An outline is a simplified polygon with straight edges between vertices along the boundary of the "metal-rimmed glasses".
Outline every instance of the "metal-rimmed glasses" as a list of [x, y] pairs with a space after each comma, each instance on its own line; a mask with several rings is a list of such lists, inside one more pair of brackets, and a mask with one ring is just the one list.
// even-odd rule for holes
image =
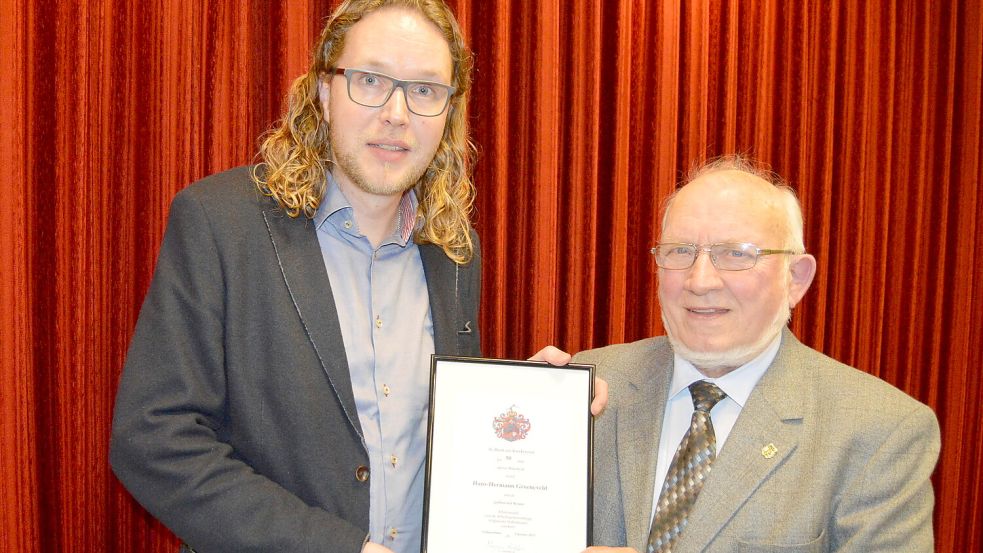
[[738, 271], [750, 269], [755, 266], [760, 256], [779, 254], [795, 255], [800, 253], [792, 250], [776, 249], [762, 249], [750, 243], [719, 243], [707, 245], [699, 245], [688, 243], [660, 243], [650, 250], [660, 268], [671, 270], [684, 270], [693, 266], [700, 252], [707, 252], [714, 266], [719, 270], [732, 271]]
[[373, 108], [386, 105], [396, 88], [402, 88], [408, 111], [420, 116], [435, 117], [443, 113], [457, 88], [440, 83], [422, 80], [402, 80], [383, 74], [360, 69], [338, 67], [331, 70], [330, 74], [345, 75], [349, 99], [360, 105]]

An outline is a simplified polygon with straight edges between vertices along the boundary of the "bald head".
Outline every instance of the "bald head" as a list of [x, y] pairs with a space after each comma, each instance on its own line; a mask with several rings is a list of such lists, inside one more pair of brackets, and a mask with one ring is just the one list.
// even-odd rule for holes
[[705, 198], [713, 197], [716, 201], [727, 202], [735, 209], [743, 211], [759, 202], [762, 207], [779, 225], [779, 247], [804, 252], [803, 222], [802, 211], [793, 189], [772, 171], [764, 169], [752, 161], [740, 156], [728, 156], [711, 161], [691, 172], [684, 185], [667, 198], [662, 224], [662, 230], [664, 234], [670, 212], [680, 197]]

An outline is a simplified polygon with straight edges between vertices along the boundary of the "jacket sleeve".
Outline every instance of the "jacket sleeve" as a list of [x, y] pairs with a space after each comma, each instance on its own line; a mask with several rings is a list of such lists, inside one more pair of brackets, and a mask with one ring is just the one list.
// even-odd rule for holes
[[310, 505], [238, 458], [236, 451], [218, 435], [224, 421], [236, 415], [227, 411], [225, 350], [226, 272], [233, 269], [222, 266], [218, 242], [202, 205], [189, 190], [176, 196], [153, 280], [141, 311], [117, 393], [111, 440], [110, 460], [116, 476], [145, 508], [197, 551], [359, 552], [366, 537], [365, 531], [325, 510]]
[[905, 551], [934, 552], [932, 517], [934, 500], [931, 478], [940, 450], [940, 430], [934, 413], [926, 406], [919, 404], [892, 428], [884, 432], [884, 439], [852, 482], [845, 483], [843, 492], [834, 508], [832, 550], [844, 552]]
[[481, 337], [479, 326], [479, 310], [481, 298], [482, 258], [480, 241], [477, 233], [472, 230], [472, 237], [474, 248], [474, 254], [471, 264], [471, 285], [470, 289], [472, 293], [470, 300], [471, 320], [473, 320], [476, 349], [467, 354], [477, 356], [482, 356]]

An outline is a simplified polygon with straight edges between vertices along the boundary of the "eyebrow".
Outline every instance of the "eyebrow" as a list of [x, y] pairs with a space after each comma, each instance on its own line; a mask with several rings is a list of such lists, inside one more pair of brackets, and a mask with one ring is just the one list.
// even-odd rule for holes
[[662, 237], [658, 240], [662, 243], [680, 243], [706, 246], [718, 244], [733, 244], [754, 243], [747, 240], [735, 239], [722, 239], [714, 240], [701, 244], [697, 242], [690, 241], [683, 239], [673, 239]]
[[[431, 69], [422, 69], [413, 73], [417, 76], [408, 79], [399, 77], [393, 73], [390, 67], [387, 63], [376, 60], [370, 60], [361, 64], [352, 64], [348, 66], [371, 71], [381, 73], [394, 77], [400, 78], [400, 80], [422, 80], [441, 83], [443, 82], [443, 78], [439, 72]], [[453, 75], [448, 81], [453, 80]]]

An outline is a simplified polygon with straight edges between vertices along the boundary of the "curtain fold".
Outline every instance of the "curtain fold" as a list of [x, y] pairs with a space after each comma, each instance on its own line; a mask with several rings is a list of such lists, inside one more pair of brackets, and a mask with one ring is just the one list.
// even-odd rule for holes
[[[548, 342], [570, 351], [662, 334], [651, 247], [657, 240], [663, 199], [696, 163], [719, 154], [742, 152], [767, 163], [798, 191], [804, 208], [806, 245], [820, 263], [814, 284], [793, 316], [792, 329], [807, 345], [892, 383], [935, 409], [942, 427], [943, 449], [936, 475], [935, 534], [940, 552], [983, 549], [982, 325], [974, 319], [983, 309], [983, 198], [979, 184], [983, 176], [983, 9], [978, 0], [817, 1], [751, 0], [450, 0], [477, 58], [470, 119], [478, 154], [475, 220], [483, 242], [484, 272], [481, 322], [486, 356], [526, 358]], [[7, 193], [0, 194], [0, 499], [0, 551], [175, 551], [177, 540], [129, 497], [109, 471], [107, 453], [113, 398], [129, 340], [152, 274], [172, 196], [196, 178], [254, 160], [259, 136], [279, 118], [290, 82], [307, 69], [310, 49], [335, 2], [320, 0], [223, 2], [90, 0], [75, 2], [3, 0], [0, 10], [0, 158], [6, 170]]]

